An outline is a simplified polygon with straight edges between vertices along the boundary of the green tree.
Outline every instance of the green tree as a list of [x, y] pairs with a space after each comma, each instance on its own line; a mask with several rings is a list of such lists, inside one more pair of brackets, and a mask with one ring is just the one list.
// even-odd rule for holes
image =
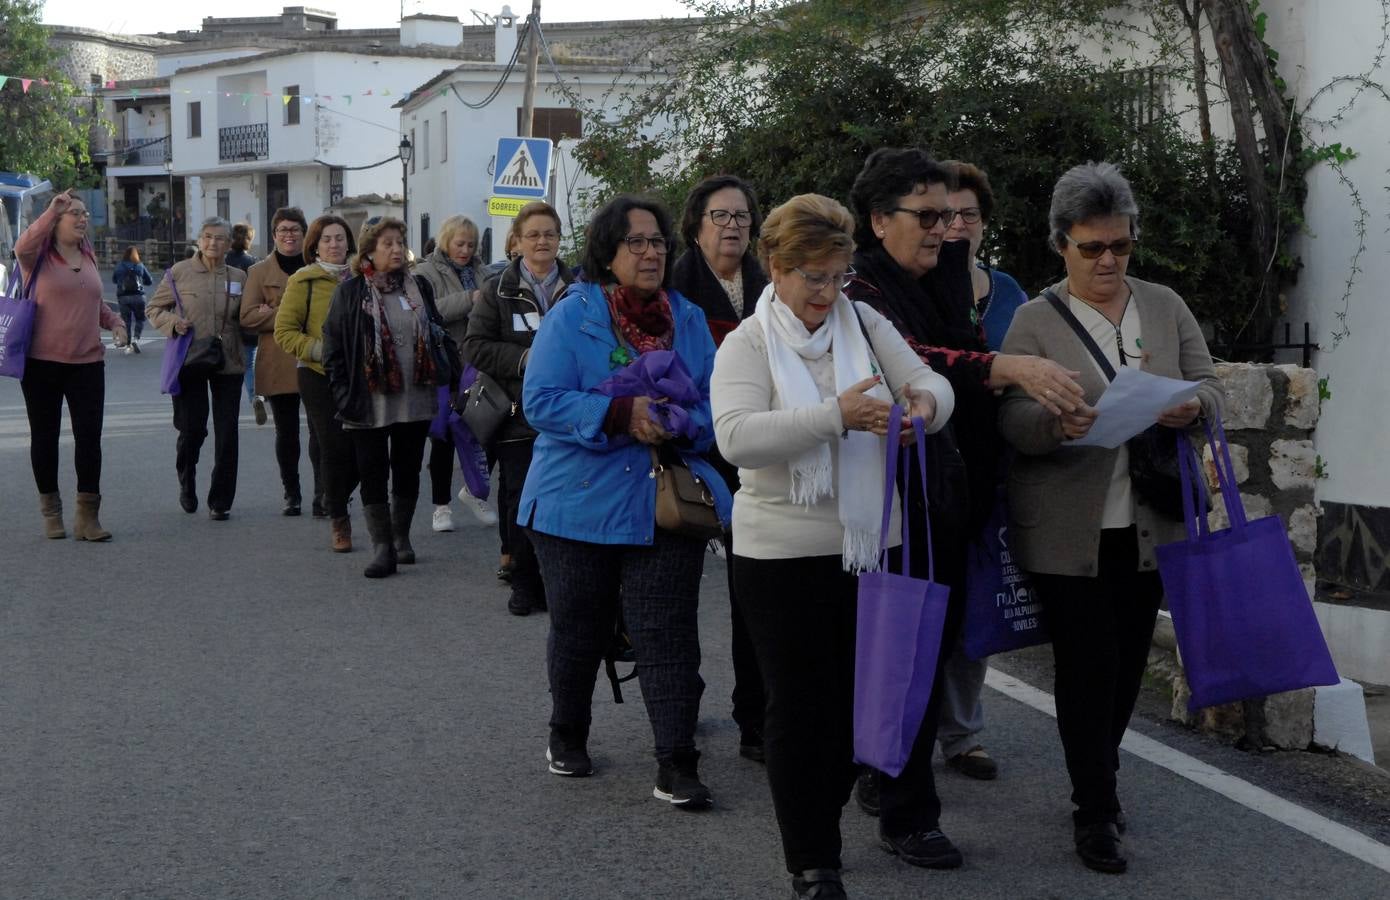
[[[82, 106], [77, 90], [56, 65], [57, 55], [48, 43], [48, 33], [40, 23], [41, 3], [36, 0], [0, 0], [0, 67], [9, 79], [0, 90], [0, 166], [10, 171], [29, 172], [49, 179], [62, 188], [90, 183], [87, 123], [91, 114]], [[20, 78], [33, 79], [26, 92]]]

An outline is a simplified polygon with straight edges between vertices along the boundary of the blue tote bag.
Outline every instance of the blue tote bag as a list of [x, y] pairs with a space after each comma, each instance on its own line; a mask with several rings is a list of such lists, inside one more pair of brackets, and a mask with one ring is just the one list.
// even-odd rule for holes
[[962, 640], [966, 655], [973, 660], [1044, 643], [1050, 640], [1041, 616], [1041, 605], [1034, 595], [1026, 574], [1012, 557], [1008, 542], [1007, 511], [1007, 492], [1002, 486], [998, 491], [994, 508], [982, 531], [967, 547], [966, 606]]
[[[888, 537], [899, 459], [899, 443], [903, 411], [896, 404], [892, 409], [887, 440], [884, 507], [880, 536], [881, 558], [879, 571], [859, 574], [858, 592], [853, 727], [854, 759], [895, 777], [902, 773], [921, 726], [933, 687], [948, 605], [949, 587], [934, 582], [934, 563], [928, 522], [928, 578], [911, 578], [908, 515], [904, 508], [902, 574], [888, 572]], [[916, 457], [921, 475], [922, 490], [926, 492], [926, 435], [921, 419], [914, 419]], [[903, 472], [907, 473], [908, 455], [903, 455]]]
[[1313, 686], [1337, 684], [1339, 679], [1309, 598], [1284, 527], [1277, 515], [1248, 521], [1238, 491], [1224, 432], [1219, 419], [1205, 425], [1231, 527], [1213, 532], [1197, 506], [1199, 469], [1196, 453], [1185, 434], [1179, 434], [1179, 456], [1187, 539], [1156, 548], [1159, 567], [1191, 693], [1189, 710]]

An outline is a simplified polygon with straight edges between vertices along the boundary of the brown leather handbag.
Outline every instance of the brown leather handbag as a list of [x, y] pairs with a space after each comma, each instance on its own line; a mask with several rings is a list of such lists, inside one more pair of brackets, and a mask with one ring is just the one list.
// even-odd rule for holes
[[658, 528], [692, 538], [705, 541], [720, 537], [724, 530], [716, 509], [714, 495], [707, 485], [680, 460], [678, 454], [670, 453], [664, 459], [654, 446], [650, 451], [657, 488], [656, 499], [656, 524]]

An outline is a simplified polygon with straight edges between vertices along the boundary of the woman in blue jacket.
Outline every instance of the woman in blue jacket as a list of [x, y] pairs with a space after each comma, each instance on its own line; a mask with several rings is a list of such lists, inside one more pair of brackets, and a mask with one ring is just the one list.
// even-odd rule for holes
[[[702, 456], [714, 441], [708, 389], [716, 350], [702, 311], [669, 287], [674, 239], [670, 217], [657, 202], [621, 195], [598, 211], [588, 226], [583, 276], [543, 320], [526, 369], [523, 398], [530, 425], [539, 432], [517, 522], [530, 529], [552, 615], [547, 657], [552, 706], [548, 751], [550, 773], [583, 777], [593, 772], [587, 746], [592, 696], [598, 671], [620, 604], [636, 655], [638, 677], [654, 736], [658, 770], [654, 796], [687, 810], [709, 807], [712, 794], [699, 780], [694, 736], [702, 690], [697, 612], [705, 542], [655, 527], [656, 485], [652, 448], [669, 460], [676, 456], [714, 493], [721, 520], [728, 522], [731, 502], [722, 480]], [[685, 415], [663, 415], [662, 398], [607, 396], [602, 386], [643, 354], [672, 350], [688, 372], [693, 400], [679, 408]], [[665, 429], [680, 419], [679, 436]]]
[[142, 335], [145, 322], [145, 287], [152, 284], [152, 277], [141, 261], [138, 249], [133, 245], [126, 249], [122, 259], [113, 272], [113, 281], [116, 286], [119, 311], [129, 337], [125, 351], [127, 355], [140, 352], [138, 341]]

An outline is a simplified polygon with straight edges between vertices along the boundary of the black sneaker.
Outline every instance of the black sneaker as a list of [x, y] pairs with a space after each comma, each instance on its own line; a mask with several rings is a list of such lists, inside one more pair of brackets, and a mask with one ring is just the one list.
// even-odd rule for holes
[[533, 607], [533, 602], [532, 598], [513, 589], [509, 599], [507, 608], [512, 615], [519, 616], [525, 616], [529, 615]]
[[960, 867], [963, 862], [962, 854], [949, 839], [939, 830], [913, 832], [900, 837], [880, 835], [881, 847], [888, 852], [898, 856], [911, 865], [932, 869], [952, 869]]
[[847, 896], [842, 883], [839, 870], [833, 869], [809, 869], [792, 878], [792, 883], [795, 900], [845, 900]]
[[592, 774], [593, 769], [592, 762], [587, 752], [584, 739], [567, 739], [559, 729], [552, 728], [546, 753], [549, 769], [552, 774], [569, 777], [586, 777]]
[[679, 808], [691, 810], [708, 808], [712, 803], [712, 796], [710, 790], [700, 782], [694, 765], [660, 764], [656, 784], [653, 790], [653, 797], [666, 801]]
[[861, 772], [856, 782], [855, 792], [856, 802], [866, 815], [877, 818], [880, 812], [879, 796], [880, 792], [880, 780], [878, 771], [870, 768], [865, 768]]
[[328, 512], [321, 497], [315, 497], [312, 501], [311, 509], [312, 517], [316, 519], [328, 518]]

